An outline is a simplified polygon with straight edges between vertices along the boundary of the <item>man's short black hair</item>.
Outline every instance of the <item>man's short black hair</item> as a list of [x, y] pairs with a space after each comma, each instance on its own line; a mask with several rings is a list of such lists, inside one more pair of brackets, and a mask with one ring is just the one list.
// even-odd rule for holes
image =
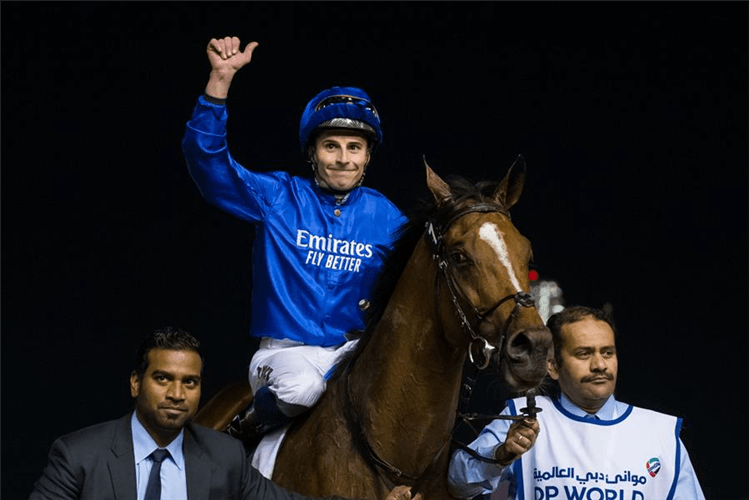
[[151, 349], [158, 348], [172, 350], [190, 350], [194, 351], [200, 355], [202, 364], [203, 359], [199, 349], [201, 343], [188, 332], [180, 328], [171, 327], [167, 327], [155, 331], [147, 336], [142, 342], [137, 351], [134, 366], [134, 371], [140, 379], [143, 377], [149, 365], [149, 361], [148, 354]]
[[561, 350], [563, 342], [561, 336], [562, 327], [567, 324], [571, 324], [589, 318], [606, 322], [612, 329], [616, 337], [616, 328], [611, 314], [603, 309], [596, 309], [583, 306], [574, 306], [565, 309], [560, 312], [553, 315], [547, 320], [547, 326], [551, 332], [554, 348], [554, 357], [557, 365], [561, 365]]

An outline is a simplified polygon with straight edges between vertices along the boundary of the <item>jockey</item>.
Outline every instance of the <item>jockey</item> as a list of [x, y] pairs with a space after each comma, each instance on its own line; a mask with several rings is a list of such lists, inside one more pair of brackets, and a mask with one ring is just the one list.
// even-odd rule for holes
[[292, 176], [285, 172], [254, 172], [238, 164], [229, 153], [226, 140], [226, 100], [233, 76], [250, 61], [257, 42], [250, 42], [242, 52], [237, 36], [211, 40], [206, 50], [212, 69], [204, 94], [199, 97], [181, 145], [191, 175], [206, 201], [256, 226], [252, 255], [253, 281], [250, 335], [260, 338], [260, 346], [250, 361], [249, 378], [254, 397], [252, 405], [235, 419], [226, 431], [244, 440], [283, 423], [314, 405], [326, 388], [326, 375], [344, 353], [352, 349], [357, 341], [346, 339], [347, 332], [364, 329], [365, 312], [358, 307], [359, 301], [369, 299], [372, 288], [398, 229], [407, 220], [401, 211], [381, 193], [361, 185], [373, 151], [383, 141], [379, 115], [365, 92], [355, 87], [335, 87], [322, 91], [308, 103], [301, 117], [299, 137], [304, 159], [312, 166], [312, 177]]

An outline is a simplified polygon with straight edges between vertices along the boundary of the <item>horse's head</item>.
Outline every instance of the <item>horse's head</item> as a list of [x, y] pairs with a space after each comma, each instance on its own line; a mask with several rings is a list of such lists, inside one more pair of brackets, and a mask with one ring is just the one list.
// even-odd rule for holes
[[537, 386], [546, 375], [546, 361], [551, 349], [551, 337], [536, 309], [530, 294], [528, 267], [532, 255], [530, 242], [517, 230], [510, 220], [509, 209], [518, 201], [524, 185], [525, 165], [520, 156], [499, 184], [489, 192], [481, 185], [474, 186], [473, 190], [459, 189], [443, 181], [425, 162], [428, 186], [438, 207], [436, 214], [427, 224], [427, 239], [440, 268], [438, 282], [441, 319], [448, 343], [460, 348], [468, 348], [470, 358], [481, 367], [486, 367], [491, 359], [498, 363], [506, 384], [512, 390], [520, 392]]

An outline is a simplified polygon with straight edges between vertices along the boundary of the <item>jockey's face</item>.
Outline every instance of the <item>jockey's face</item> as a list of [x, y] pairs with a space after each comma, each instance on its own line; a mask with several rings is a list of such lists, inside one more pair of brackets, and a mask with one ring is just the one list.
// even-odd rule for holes
[[548, 370], [550, 377], [558, 382], [561, 389], [573, 403], [590, 413], [596, 412], [614, 392], [618, 368], [614, 332], [607, 322], [588, 317], [579, 321], [563, 325], [560, 332], [563, 344], [560, 350], [560, 360], [550, 360]]
[[191, 350], [177, 350], [154, 348], [148, 352], [149, 366], [141, 379], [134, 371], [130, 377], [131, 395], [136, 399], [136, 414], [138, 419], [159, 446], [166, 446], [176, 437], [184, 426], [196, 414], [201, 394], [201, 374], [202, 362], [199, 354]]
[[367, 138], [359, 133], [347, 130], [325, 130], [318, 135], [315, 141], [314, 158], [316, 166], [316, 174], [318, 182], [321, 186], [341, 191], [347, 191], [353, 188], [359, 181], [363, 175], [370, 158]]

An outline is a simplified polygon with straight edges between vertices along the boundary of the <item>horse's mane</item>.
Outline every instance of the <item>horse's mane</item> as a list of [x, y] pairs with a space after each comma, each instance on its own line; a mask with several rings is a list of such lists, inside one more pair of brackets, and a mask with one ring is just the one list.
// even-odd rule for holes
[[450, 187], [452, 198], [451, 202], [438, 207], [431, 194], [425, 199], [418, 200], [416, 204], [407, 211], [408, 220], [396, 235], [396, 240], [392, 250], [386, 258], [372, 294], [368, 311], [366, 328], [362, 334], [356, 348], [346, 355], [340, 360], [331, 380], [335, 380], [367, 345], [388, 304], [395, 287], [419, 240], [424, 234], [427, 220], [433, 220], [437, 226], [444, 224], [456, 210], [471, 202], [478, 203], [496, 203], [492, 196], [497, 186], [497, 182], [483, 181], [474, 184], [460, 176], [448, 176], [445, 180]]

